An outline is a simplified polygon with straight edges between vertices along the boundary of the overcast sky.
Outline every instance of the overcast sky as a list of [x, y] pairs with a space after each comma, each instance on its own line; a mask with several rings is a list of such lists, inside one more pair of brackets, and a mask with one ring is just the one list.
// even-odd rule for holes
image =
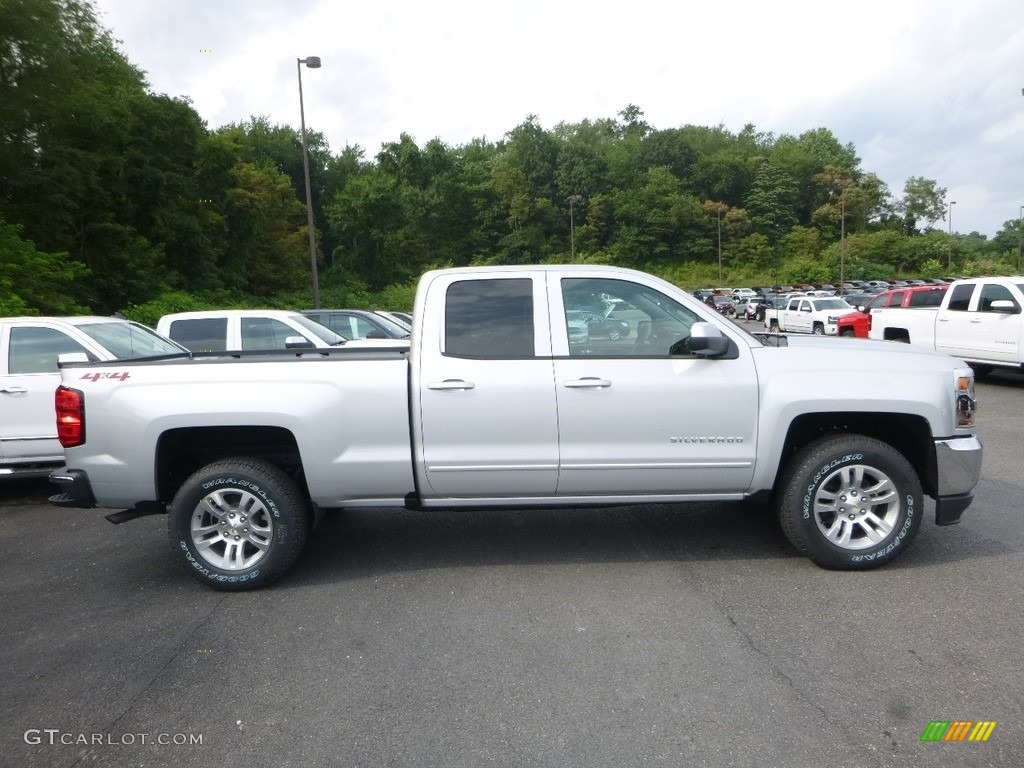
[[93, 0], [101, 24], [112, 32], [131, 62], [145, 71], [153, 92], [188, 97], [211, 129], [257, 115], [299, 128], [296, 59], [320, 55], [323, 68], [302, 72], [307, 127], [326, 133], [332, 152], [357, 143], [371, 160], [382, 145], [408, 133], [421, 146], [435, 137], [454, 147], [482, 137], [495, 142], [533, 114], [547, 130], [559, 123], [612, 118], [630, 103], [638, 106], [654, 129], [720, 124], [735, 133], [748, 123], [777, 136], [824, 127], [857, 149], [863, 171], [877, 173], [898, 198], [908, 176], [933, 178], [953, 202], [952, 230], [994, 236], [1024, 203], [1024, 0], [861, 0], [855, 3], [826, 3], [821, 0], [732, 0], [720, 3], [671, 0], [284, 0]]

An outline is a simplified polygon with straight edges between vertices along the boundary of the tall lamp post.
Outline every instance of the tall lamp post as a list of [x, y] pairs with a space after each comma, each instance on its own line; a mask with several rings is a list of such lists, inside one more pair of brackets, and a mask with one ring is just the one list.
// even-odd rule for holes
[[571, 250], [571, 261], [575, 261], [574, 228], [574, 204], [583, 200], [583, 196], [580, 194], [572, 194], [567, 199], [570, 205], [570, 228]]
[[845, 207], [846, 187], [844, 186], [841, 196], [841, 216], [840, 259], [840, 288], [839, 293], [841, 297], [845, 295]]
[[951, 273], [952, 242], [952, 208], [956, 203], [958, 201], [950, 201], [948, 209], [948, 230], [949, 238], [947, 264], [947, 273]]
[[313, 299], [313, 309], [320, 309], [320, 298], [314, 224], [311, 197], [311, 189], [306, 128], [304, 118], [304, 110], [301, 75], [301, 67], [304, 63], [310, 69], [321, 68], [321, 58], [316, 56], [310, 56], [304, 59], [297, 59], [297, 66], [300, 101], [300, 116], [306, 198], [307, 215], [309, 238]]
[[721, 222], [722, 211], [721, 207], [717, 207], [718, 233], [718, 281], [720, 286], [723, 282], [722, 253]]
[[1021, 275], [1021, 267], [1022, 257], [1024, 257], [1024, 205], [1021, 204], [1018, 221], [1018, 228], [1019, 244], [1017, 266], [1017, 273]]

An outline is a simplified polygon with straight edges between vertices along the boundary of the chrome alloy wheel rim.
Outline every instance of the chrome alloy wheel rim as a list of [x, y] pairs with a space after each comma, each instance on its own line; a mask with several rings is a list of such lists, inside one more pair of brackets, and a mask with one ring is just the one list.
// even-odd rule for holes
[[900, 517], [901, 503], [898, 490], [892, 480], [883, 472], [872, 466], [857, 464], [840, 468], [828, 475], [819, 487], [815, 495], [813, 508], [814, 518], [820, 533], [833, 544], [846, 550], [863, 550], [880, 544], [892, 533]]
[[250, 568], [265, 556], [272, 542], [274, 533], [273, 520], [267, 508], [261, 500], [250, 492], [238, 489], [223, 489], [207, 494], [195, 507], [191, 519], [191, 534], [193, 543], [198, 553], [205, 561], [218, 568], [227, 571], [238, 571]]

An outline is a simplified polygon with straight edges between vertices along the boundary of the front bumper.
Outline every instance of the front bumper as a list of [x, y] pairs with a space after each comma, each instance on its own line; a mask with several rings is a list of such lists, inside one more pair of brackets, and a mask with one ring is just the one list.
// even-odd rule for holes
[[951, 525], [959, 522], [961, 516], [973, 500], [973, 490], [980, 479], [983, 450], [982, 443], [974, 436], [970, 437], [935, 441], [936, 473], [936, 524], [941, 525]]

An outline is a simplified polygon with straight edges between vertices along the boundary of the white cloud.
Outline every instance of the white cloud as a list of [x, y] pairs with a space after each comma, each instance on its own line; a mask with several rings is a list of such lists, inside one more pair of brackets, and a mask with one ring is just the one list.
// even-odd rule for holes
[[154, 91], [188, 96], [211, 128], [265, 114], [274, 122], [299, 125], [296, 58], [319, 54], [324, 67], [303, 72], [307, 125], [326, 134], [333, 150], [359, 143], [370, 157], [405, 131], [421, 144], [436, 137], [453, 146], [481, 137], [496, 140], [534, 113], [543, 125], [613, 117], [628, 104], [638, 105], [654, 128], [722, 124], [736, 132], [748, 123], [776, 135], [829, 127], [842, 143], [854, 143], [866, 171], [876, 172], [898, 195], [907, 176], [926, 176], [958, 194], [954, 227], [992, 236], [1024, 203], [1024, 96], [1024, 5], [1017, 0], [865, 0], [855, 5], [826, 5], [817, 0], [735, 0], [727, 4], [695, 3], [516, 0], [344, 0], [93, 0], [131, 60], [147, 72]]

